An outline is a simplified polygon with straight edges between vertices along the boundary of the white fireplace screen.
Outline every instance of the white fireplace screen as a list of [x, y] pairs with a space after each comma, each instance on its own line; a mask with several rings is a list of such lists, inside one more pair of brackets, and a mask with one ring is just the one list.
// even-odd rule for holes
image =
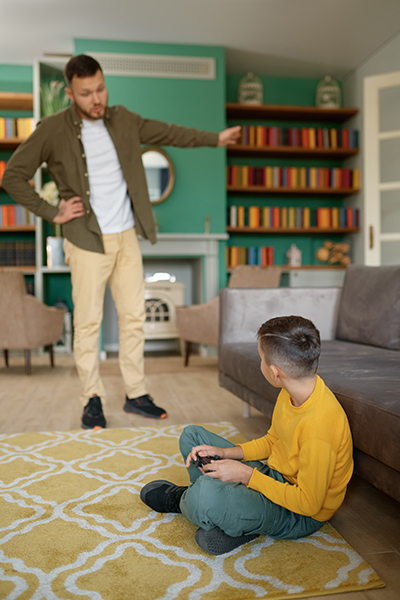
[[184, 305], [184, 284], [179, 282], [163, 281], [150, 282], [145, 281], [145, 301], [146, 319], [144, 325], [145, 339], [167, 339], [178, 338], [179, 334], [176, 323], [176, 306]]

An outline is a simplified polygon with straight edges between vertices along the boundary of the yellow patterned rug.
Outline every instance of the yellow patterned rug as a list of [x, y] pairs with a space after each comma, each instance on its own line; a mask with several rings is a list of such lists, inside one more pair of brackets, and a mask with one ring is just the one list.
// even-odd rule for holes
[[[197, 546], [194, 537], [196, 528], [181, 515], [155, 513], [140, 502], [139, 493], [144, 484], [155, 479], [167, 479], [182, 485], [187, 484], [187, 474], [179, 452], [178, 441], [183, 426], [171, 426], [104, 430], [0, 435], [0, 598], [14, 599], [173, 600], [229, 600], [301, 598], [384, 586], [383, 582], [369, 566], [329, 524], [314, 535], [295, 541], [275, 541], [262, 535], [250, 544], [219, 557], [208, 555]], [[245, 440], [230, 423], [219, 423], [205, 426], [235, 443]]]

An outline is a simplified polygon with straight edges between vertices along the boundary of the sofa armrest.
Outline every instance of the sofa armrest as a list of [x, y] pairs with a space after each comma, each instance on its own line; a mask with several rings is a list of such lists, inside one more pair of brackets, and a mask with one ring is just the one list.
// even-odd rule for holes
[[257, 332], [262, 323], [273, 317], [291, 315], [298, 315], [310, 319], [319, 330], [322, 340], [331, 340], [335, 338], [336, 326], [341, 292], [341, 288], [288, 288], [266, 289], [243, 289], [225, 288], [220, 291], [220, 319], [219, 344], [242, 342], [255, 342]]

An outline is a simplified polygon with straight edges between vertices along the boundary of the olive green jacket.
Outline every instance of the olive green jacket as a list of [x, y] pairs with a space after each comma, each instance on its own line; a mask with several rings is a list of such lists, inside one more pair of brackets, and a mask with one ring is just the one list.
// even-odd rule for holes
[[[57, 185], [61, 198], [67, 200], [76, 195], [82, 199], [86, 215], [63, 224], [63, 234], [71, 242], [81, 248], [100, 253], [104, 252], [101, 230], [89, 201], [90, 193], [88, 173], [85, 153], [81, 138], [82, 122], [74, 104], [66, 109], [42, 120], [29, 138], [19, 146], [9, 161], [2, 180], [2, 186], [13, 199], [47, 221], [52, 222], [59, 210], [39, 197], [29, 182], [42, 163], [46, 163], [50, 177]], [[124, 177], [126, 181], [133, 208], [137, 233], [155, 243], [156, 235], [151, 204], [149, 198], [143, 164], [141, 158], [141, 144], [168, 145], [181, 147], [218, 146], [218, 134], [179, 126], [154, 120], [147, 120], [121, 106], [113, 106], [106, 109], [104, 122], [116, 149]]]

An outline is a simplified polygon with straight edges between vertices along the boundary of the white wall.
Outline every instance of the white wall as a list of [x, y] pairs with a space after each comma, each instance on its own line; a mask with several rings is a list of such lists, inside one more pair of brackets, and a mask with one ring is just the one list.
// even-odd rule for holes
[[[359, 168], [361, 171], [361, 180], [362, 182], [363, 156], [363, 80], [365, 76], [377, 75], [400, 70], [400, 34], [399, 34], [347, 76], [343, 79], [343, 88], [344, 106], [359, 108], [359, 113], [352, 121], [348, 123], [348, 126], [359, 130], [359, 137], [360, 153], [345, 164], [349, 168]], [[364, 195], [362, 189], [359, 194], [348, 199], [347, 205], [353, 207], [360, 208], [362, 232], [349, 237], [353, 248], [353, 259], [356, 264], [364, 264], [364, 250], [363, 241], [365, 233], [362, 220], [363, 214]]]

